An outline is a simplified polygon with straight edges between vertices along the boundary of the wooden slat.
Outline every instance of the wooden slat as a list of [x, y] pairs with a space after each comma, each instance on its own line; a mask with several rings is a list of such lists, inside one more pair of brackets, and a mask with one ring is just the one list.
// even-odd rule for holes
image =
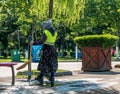
[[110, 48], [104, 49], [100, 47], [85, 47], [81, 48], [82, 50], [82, 70], [85, 71], [108, 71], [112, 69], [111, 64], [111, 53]]

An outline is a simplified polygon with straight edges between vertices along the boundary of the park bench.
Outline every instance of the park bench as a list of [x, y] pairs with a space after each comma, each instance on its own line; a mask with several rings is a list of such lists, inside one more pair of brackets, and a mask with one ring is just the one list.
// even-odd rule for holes
[[0, 63], [0, 67], [4, 66], [5, 67], [10, 67], [11, 68], [12, 76], [12, 83], [10, 84], [14, 85], [15, 83], [15, 76], [14, 69], [14, 65], [18, 64], [16, 63], [8, 63], [10, 62], [6, 63], [7, 62], [3, 63]]

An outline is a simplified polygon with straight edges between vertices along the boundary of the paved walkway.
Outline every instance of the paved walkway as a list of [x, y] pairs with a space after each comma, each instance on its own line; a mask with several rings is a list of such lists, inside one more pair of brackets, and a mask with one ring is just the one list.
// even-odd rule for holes
[[[59, 62], [58, 69], [61, 69], [71, 71], [77, 71], [81, 70], [82, 62]], [[0, 67], [0, 77], [11, 77], [11, 69], [8, 67]], [[22, 71], [27, 70], [28, 66], [27, 66], [24, 68], [20, 70], [16, 70], [17, 67], [23, 64], [24, 63], [19, 63], [18, 61], [17, 65], [14, 66], [15, 71], [15, 75], [20, 71]], [[112, 61], [112, 65], [113, 69], [116, 64], [120, 64], [120, 61]], [[37, 67], [38, 63], [32, 63], [32, 69], [34, 69], [32, 70], [37, 69]], [[6, 72], [6, 70], [7, 70], [7, 71]]]
[[[111, 71], [105, 72], [85, 72], [81, 71], [81, 62], [75, 62], [65, 63], [67, 62], [61, 63], [60, 61], [59, 65], [59, 69], [64, 69], [72, 71], [73, 75], [65, 76], [56, 77], [56, 81], [55, 82], [56, 86], [52, 88], [45, 86], [46, 87], [34, 86], [30, 86], [26, 79], [16, 79], [16, 81], [15, 86], [12, 86], [8, 83], [4, 83], [4, 84], [0, 86], [0, 94], [120, 94], [120, 69], [118, 68], [114, 68], [114, 65], [119, 64], [120, 62], [116, 61], [117, 62], [113, 61], [112, 64], [113, 69]], [[8, 72], [1, 67], [1, 69], [0, 70], [3, 70], [0, 74], [1, 79], [2, 77], [6, 77], [7, 73]], [[32, 68], [34, 69], [35, 68], [36, 70], [36, 63], [34, 63]], [[3, 74], [3, 72], [4, 71], [5, 71], [4, 73], [5, 75], [3, 75], [1, 75], [1, 73]], [[19, 66], [19, 64], [15, 66], [15, 69], [18, 65]], [[47, 79], [46, 82], [48, 82]], [[18, 72], [17, 70], [16, 73]], [[8, 71], [9, 73], [9, 70]]]
[[[66, 70], [73, 71], [81, 70], [81, 64], [83, 63], [79, 62], [59, 62], [59, 63], [58, 67], [59, 65], [58, 69], [62, 69]], [[0, 67], [0, 77], [11, 77], [11, 69], [8, 67]], [[14, 66], [15, 72], [16, 75], [19, 71], [22, 71], [27, 70], [28, 66], [27, 66], [24, 68], [20, 70], [16, 70], [17, 67], [23, 64], [24, 63], [16, 63], [18, 64]], [[38, 63], [32, 63], [32, 69], [34, 70], [35, 69], [36, 71]], [[7, 73], [6, 71], [7, 69]], [[3, 72], [4, 72], [4, 73], [3, 74]]]

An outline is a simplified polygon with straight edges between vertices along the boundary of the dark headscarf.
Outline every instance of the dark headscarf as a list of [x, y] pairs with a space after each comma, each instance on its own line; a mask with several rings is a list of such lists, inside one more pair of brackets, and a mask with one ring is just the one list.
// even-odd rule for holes
[[53, 33], [55, 32], [54, 28], [53, 27], [52, 21], [50, 20], [48, 21], [43, 21], [41, 24], [43, 28], [48, 30]]

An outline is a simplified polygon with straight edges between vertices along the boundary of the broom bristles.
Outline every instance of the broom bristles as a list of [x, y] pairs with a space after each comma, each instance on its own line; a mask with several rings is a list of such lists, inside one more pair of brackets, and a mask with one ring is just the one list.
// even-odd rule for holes
[[120, 64], [118, 64], [113, 67], [117, 68], [120, 68]]
[[23, 67], [27, 67], [25, 66], [32, 61], [29, 60], [20, 66], [15, 69], [18, 70], [25, 68]]

